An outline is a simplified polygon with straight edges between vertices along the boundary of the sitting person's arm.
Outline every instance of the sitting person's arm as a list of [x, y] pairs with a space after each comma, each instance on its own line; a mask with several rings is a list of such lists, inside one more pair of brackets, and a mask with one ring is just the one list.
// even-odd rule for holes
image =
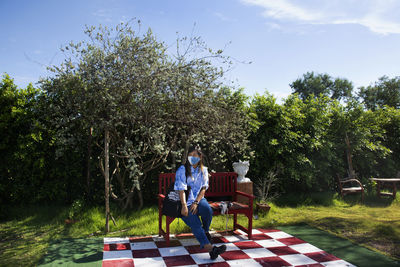
[[182, 206], [181, 213], [184, 216], [188, 216], [188, 208], [187, 208], [185, 192], [184, 190], [180, 190], [179, 193], [180, 198]]
[[202, 187], [202, 188], [198, 194], [194, 202], [198, 203], [203, 198], [206, 191], [206, 187]]
[[188, 210], [186, 202], [186, 195], [184, 190], [187, 190], [187, 187], [185, 169], [183, 165], [177, 170], [175, 177], [175, 181], [174, 190], [179, 190], [179, 194], [182, 206], [181, 213], [183, 216], [187, 216], [188, 214]]

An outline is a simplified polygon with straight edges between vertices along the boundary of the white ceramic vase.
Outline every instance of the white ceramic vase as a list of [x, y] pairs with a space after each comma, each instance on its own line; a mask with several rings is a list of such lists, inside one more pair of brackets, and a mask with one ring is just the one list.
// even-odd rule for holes
[[233, 167], [234, 171], [238, 174], [237, 181], [239, 183], [249, 182], [251, 181], [250, 179], [245, 177], [249, 169], [250, 163], [249, 165], [249, 161], [243, 161], [239, 160], [239, 162], [235, 162], [233, 163]]

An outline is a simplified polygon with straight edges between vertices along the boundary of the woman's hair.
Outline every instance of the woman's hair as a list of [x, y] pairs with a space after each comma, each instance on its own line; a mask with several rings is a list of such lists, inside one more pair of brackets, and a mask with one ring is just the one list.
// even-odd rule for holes
[[[193, 147], [189, 148], [188, 153], [188, 154], [194, 151], [196, 151], [198, 154], [200, 158], [199, 164], [201, 172], [202, 170], [203, 172], [203, 153], [201, 151], [200, 147], [196, 146], [198, 147]], [[190, 166], [191, 167], [190, 163], [187, 158], [186, 160], [185, 167], [185, 173], [186, 177], [191, 177], [192, 175], [191, 170]]]

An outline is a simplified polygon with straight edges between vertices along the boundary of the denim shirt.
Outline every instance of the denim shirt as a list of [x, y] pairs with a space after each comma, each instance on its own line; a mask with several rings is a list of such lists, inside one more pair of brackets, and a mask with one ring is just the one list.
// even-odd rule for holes
[[207, 167], [203, 167], [203, 173], [200, 168], [201, 167], [194, 168], [191, 166], [192, 177], [187, 177], [187, 184], [186, 180], [185, 168], [182, 164], [178, 169], [176, 173], [175, 178], [174, 190], [187, 190], [187, 185], [191, 187], [188, 197], [187, 201], [187, 205], [190, 206], [196, 198], [200, 191], [203, 186], [207, 190], [209, 186], [208, 172]]

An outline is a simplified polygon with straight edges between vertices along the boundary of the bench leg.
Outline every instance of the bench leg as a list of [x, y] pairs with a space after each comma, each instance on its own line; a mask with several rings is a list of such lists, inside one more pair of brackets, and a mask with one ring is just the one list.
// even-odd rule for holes
[[166, 217], [166, 232], [164, 238], [166, 242], [166, 245], [169, 246], [170, 238], [170, 226], [169, 217]]
[[159, 211], [159, 237], [161, 237], [162, 233], [162, 214], [160, 209]]
[[233, 228], [234, 232], [237, 228], [237, 215], [235, 212], [234, 217]]
[[253, 213], [251, 212], [249, 213], [244, 213], [242, 214], [248, 218], [248, 226], [247, 228], [242, 225], [238, 224], [237, 221], [237, 214], [234, 214], [234, 220], [236, 216], [236, 223], [234, 223], [234, 230], [239, 229], [248, 234], [248, 239], [252, 239], [252, 221]]
[[251, 240], [252, 238], [252, 223], [253, 215], [252, 213], [247, 216], [248, 218], [248, 239]]
[[380, 183], [378, 180], [377, 185], [377, 194], [380, 199], [381, 196], [381, 192]]
[[166, 228], [165, 232], [162, 228], [162, 214], [159, 218], [159, 236], [163, 236], [167, 246], [171, 245], [170, 244], [170, 225], [173, 221], [175, 218], [170, 217], [166, 216]]
[[166, 231], [164, 236], [165, 242], [166, 240], [166, 245], [169, 246], [170, 244], [170, 225], [174, 220], [175, 218], [167, 216], [166, 217]]

